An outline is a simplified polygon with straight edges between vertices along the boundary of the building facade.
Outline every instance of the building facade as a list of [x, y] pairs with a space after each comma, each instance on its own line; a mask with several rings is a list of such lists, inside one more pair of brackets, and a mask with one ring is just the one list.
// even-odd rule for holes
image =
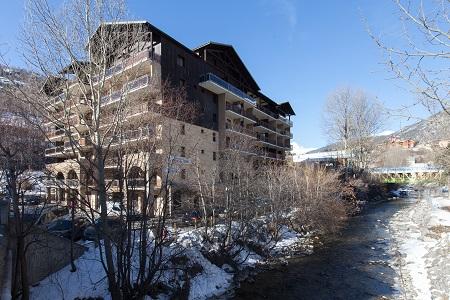
[[[113, 134], [108, 141], [111, 155], [105, 161], [105, 177], [112, 195], [120, 192], [117, 174], [123, 173], [124, 163], [114, 162], [114, 156], [121, 148], [114, 145], [137, 144], [141, 145], [121, 158], [133, 157], [133, 166], [127, 166], [128, 177], [136, 178], [133, 193], [126, 196], [134, 199], [138, 208], [148, 193], [158, 194], [157, 190], [165, 179], [161, 172], [153, 178], [148, 175], [155, 167], [149, 159], [156, 153], [171, 153], [171, 167], [163, 164], [157, 168], [169, 170], [174, 182], [181, 182], [185, 185], [195, 185], [193, 173], [218, 167], [218, 158], [220, 153], [234, 147], [233, 142], [236, 137], [249, 143], [251, 150], [242, 151], [242, 155], [251, 155], [259, 159], [280, 162], [285, 161], [287, 152], [291, 150], [292, 128], [291, 116], [295, 114], [289, 102], [277, 103], [262, 93], [259, 87], [232, 46], [211, 42], [191, 50], [146, 21], [104, 24], [112, 30], [126, 31], [135, 26], [142, 28], [145, 34], [127, 55], [110, 57], [110, 62], [104, 73], [104, 85], [101, 91], [100, 110], [103, 120], [115, 120], [118, 103], [126, 98], [127, 104], [120, 117], [123, 125], [119, 137]], [[97, 207], [96, 193], [89, 189], [96, 170], [89, 170], [92, 140], [92, 115], [97, 112], [83, 97], [83, 88], [78, 84], [66, 84], [64, 90], [47, 88], [47, 94], [52, 97], [48, 104], [52, 113], [48, 121], [48, 136], [51, 143], [44, 153], [48, 159], [47, 168], [55, 177], [48, 185], [48, 194], [53, 200], [67, 201], [79, 194], [87, 198]], [[183, 89], [187, 104], [191, 103], [197, 108], [191, 118], [182, 118], [166, 115], [158, 119], [154, 117], [154, 106], [164, 106], [162, 98], [152, 96], [156, 89], [161, 89], [165, 84]], [[161, 209], [161, 205], [155, 204], [152, 209], [155, 214]], [[68, 132], [76, 137], [68, 139]], [[172, 142], [167, 150], [167, 140]], [[93, 76], [90, 82], [99, 80]], [[67, 122], [57, 122], [65, 118]]]

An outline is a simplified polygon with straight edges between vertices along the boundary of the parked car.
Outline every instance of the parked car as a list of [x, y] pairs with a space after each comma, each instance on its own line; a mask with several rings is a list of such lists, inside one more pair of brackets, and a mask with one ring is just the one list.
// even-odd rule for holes
[[45, 225], [49, 223], [55, 219], [63, 216], [68, 214], [69, 212], [68, 208], [64, 207], [60, 207], [53, 205], [49, 205], [45, 206], [41, 206], [25, 207], [24, 214], [23, 212], [22, 218], [23, 222], [29, 224], [33, 223], [35, 225]]
[[183, 223], [187, 225], [193, 225], [198, 224], [201, 220], [201, 213], [197, 210], [195, 210], [184, 214], [182, 220]]
[[449, 188], [447, 186], [443, 186], [445, 187], [442, 187], [442, 193], [448, 193], [449, 192]]
[[35, 195], [25, 195], [23, 200], [23, 204], [28, 205], [38, 205], [44, 202], [44, 199], [42, 197]]
[[[52, 233], [65, 238], [72, 239], [72, 220], [66, 218], [64, 219], [57, 219], [51, 222], [47, 226], [47, 230]], [[78, 217], [74, 219], [74, 240], [78, 240], [82, 238], [84, 229], [85, 229], [88, 223], [86, 219]]]
[[[84, 229], [83, 234], [83, 238], [87, 240], [97, 240], [100, 236], [100, 239], [102, 239], [103, 233], [102, 234], [103, 229], [102, 224], [102, 218], [97, 218], [94, 223], [89, 225]], [[120, 232], [121, 227], [121, 223], [119, 218], [112, 217], [108, 217], [107, 220], [107, 224], [111, 230], [113, 235], [115, 235]]]

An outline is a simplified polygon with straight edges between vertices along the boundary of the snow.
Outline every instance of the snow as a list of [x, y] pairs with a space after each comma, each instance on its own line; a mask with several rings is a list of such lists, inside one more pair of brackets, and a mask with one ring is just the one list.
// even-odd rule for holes
[[[225, 225], [217, 225], [209, 230], [211, 236], [208, 242], [203, 239], [204, 228], [192, 228], [178, 229], [175, 234], [173, 227], [169, 229], [170, 234], [176, 237], [172, 244], [165, 248], [163, 252], [178, 251], [181, 246], [183, 255], [189, 260], [185, 263], [189, 266], [201, 266], [199, 273], [195, 274], [190, 278], [189, 299], [200, 300], [222, 295], [230, 289], [237, 271], [230, 266], [225, 264], [221, 266], [215, 265], [204, 256], [205, 251], [215, 251], [219, 249], [218, 237], [224, 234], [226, 229]], [[102, 265], [99, 258], [98, 249], [94, 247], [94, 243], [88, 243], [84, 244], [88, 249], [75, 263], [78, 269], [75, 273], [70, 273], [70, 265], [64, 268], [41, 281], [39, 285], [31, 288], [31, 299], [73, 299], [77, 297], [102, 297], [106, 299], [110, 299], [107, 282]], [[303, 241], [304, 237], [284, 225], [280, 230], [280, 240], [276, 243], [266, 243], [262, 241], [255, 241], [270, 247], [272, 255], [282, 253], [294, 245]], [[236, 252], [235, 262], [240, 264], [239, 268], [251, 268], [260, 263], [264, 263], [264, 258], [245, 247], [237, 246], [231, 250]], [[173, 287], [184, 283], [182, 278], [178, 275], [178, 282], [174, 282], [175, 275], [172, 271], [168, 271], [160, 278], [164, 283]], [[236, 231], [240, 228], [237, 223], [233, 223], [232, 229]]]
[[393, 251], [395, 256], [393, 264], [399, 275], [396, 284], [407, 299], [442, 299], [450, 294], [450, 227], [445, 227], [450, 225], [450, 212], [443, 207], [450, 207], [450, 198], [428, 196], [416, 200], [406, 209], [396, 213], [391, 220], [389, 225], [394, 241]]
[[73, 299], [77, 297], [103, 297], [105, 300], [110, 298], [107, 282], [103, 268], [99, 258], [98, 250], [91, 245], [85, 253], [80, 258], [76, 260], [77, 272], [70, 272], [70, 265], [42, 280], [39, 285], [31, 288], [31, 299], [41, 300], [54, 299]]

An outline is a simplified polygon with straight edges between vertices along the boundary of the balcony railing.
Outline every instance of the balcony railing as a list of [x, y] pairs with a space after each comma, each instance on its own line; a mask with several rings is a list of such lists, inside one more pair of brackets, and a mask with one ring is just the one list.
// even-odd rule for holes
[[279, 119], [287, 124], [292, 127], [293, 126], [293, 122], [289, 119], [281, 116], [279, 116]]
[[48, 135], [48, 138], [53, 138], [57, 137], [62, 136], [65, 134], [65, 130], [61, 128], [60, 129], [52, 130], [54, 131], [49, 131], [47, 135]]
[[50, 107], [50, 106], [54, 106], [60, 103], [62, 103], [64, 102], [66, 98], [66, 94], [64, 93], [62, 93], [52, 98], [45, 102], [45, 106]]
[[257, 139], [263, 142], [268, 143], [273, 145], [278, 146], [277, 143], [278, 142], [274, 139], [271, 139], [264, 135], [257, 135]]
[[111, 144], [118, 144], [121, 142], [126, 142], [128, 141], [142, 139], [150, 136], [154, 134], [154, 131], [152, 127], [144, 127], [142, 128], [125, 131], [123, 133], [115, 135], [112, 137], [110, 139]]
[[257, 107], [257, 109], [274, 118], [277, 119], [279, 118], [279, 115], [276, 113], [272, 111], [264, 106], [258, 104], [256, 107]]
[[62, 153], [64, 149], [64, 146], [56, 146], [54, 147], [53, 147], [45, 149], [45, 155], [54, 155], [52, 154]]
[[[149, 60], [157, 62], [160, 62], [160, 55], [159, 55], [148, 50], [144, 50], [133, 56], [120, 62], [117, 64], [105, 70], [105, 79], [107, 79], [115, 75], [117, 75], [121, 73], [125, 70], [132, 66], [134, 64], [141, 61]], [[98, 75], [93, 77], [93, 83], [97, 83], [101, 77], [101, 76]]]
[[256, 133], [252, 130], [241, 126], [239, 125], [235, 125], [228, 123], [225, 124], [226, 129], [236, 132], [240, 133], [254, 137], [256, 137]]
[[233, 105], [228, 103], [226, 105], [226, 110], [232, 111], [238, 114], [254, 121], [257, 121], [257, 119], [254, 115], [249, 112], [245, 111], [244, 108], [237, 105]]
[[122, 89], [113, 92], [109, 95], [102, 96], [100, 100], [101, 106], [103, 106], [114, 102], [119, 100], [127, 94], [135, 91], [144, 87], [148, 86], [150, 81], [148, 75], [144, 75], [136, 79], [125, 84]]
[[256, 105], [256, 100], [251, 97], [241, 90], [226, 81], [215, 75], [211, 73], [207, 73], [207, 74], [201, 76], [200, 82], [209, 81], [211, 81], [232, 93], [238, 97], [242, 98], [243, 99], [250, 104], [254, 106]]
[[288, 131], [280, 130], [279, 129], [278, 133], [284, 136], [289, 136], [287, 137], [293, 138], [293, 133]]
[[267, 122], [262, 121], [258, 121], [255, 126], [260, 126], [275, 132], [277, 131], [276, 127], [272, 125]]

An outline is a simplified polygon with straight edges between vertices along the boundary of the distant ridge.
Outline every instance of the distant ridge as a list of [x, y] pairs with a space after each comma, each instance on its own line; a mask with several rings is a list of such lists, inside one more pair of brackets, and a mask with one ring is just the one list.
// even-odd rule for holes
[[[389, 135], [379, 136], [374, 136], [372, 141], [376, 144], [380, 144], [386, 141], [391, 137], [397, 137], [402, 140], [411, 139], [422, 145], [435, 143], [441, 140], [450, 140], [450, 114], [448, 114], [444, 111], [432, 115], [428, 118], [407, 126]], [[311, 154], [321, 152], [328, 152], [342, 149], [341, 143], [333, 143], [306, 153], [307, 154]]]

